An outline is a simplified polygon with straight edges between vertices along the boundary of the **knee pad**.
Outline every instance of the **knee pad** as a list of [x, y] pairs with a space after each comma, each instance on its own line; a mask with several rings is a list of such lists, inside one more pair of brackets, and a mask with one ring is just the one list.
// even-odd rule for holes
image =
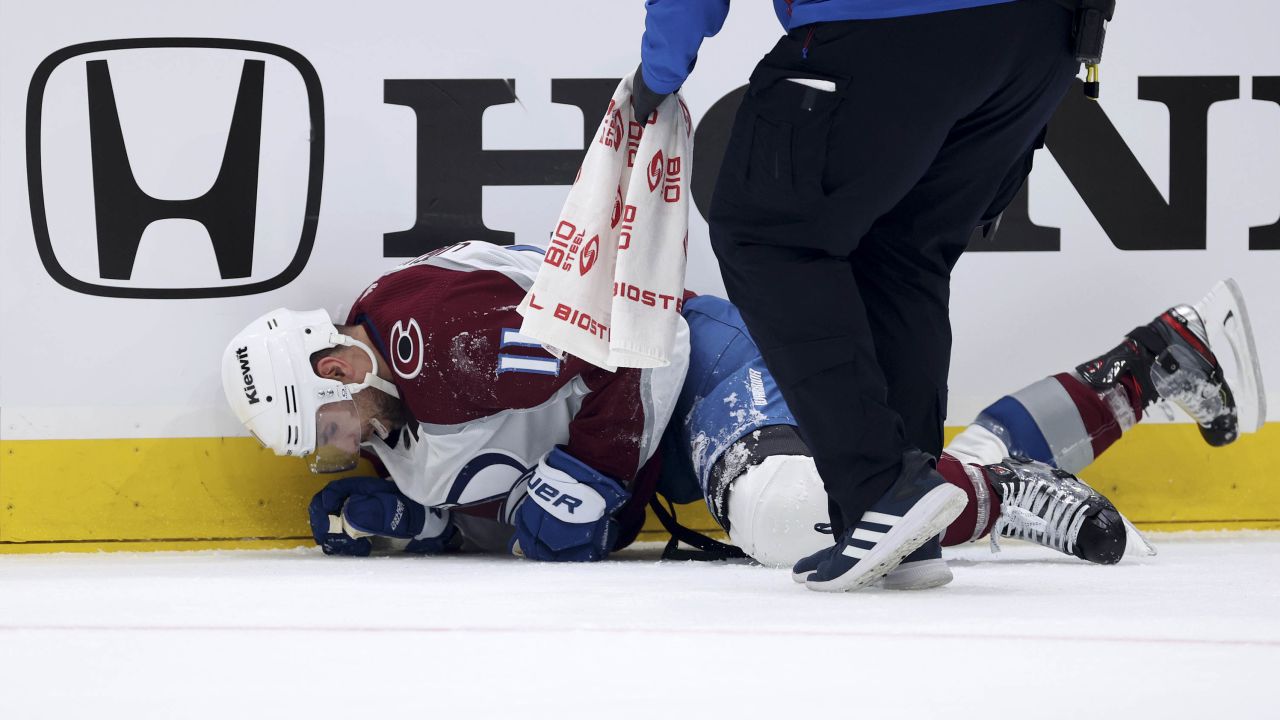
[[812, 458], [804, 455], [772, 455], [745, 471], [730, 483], [727, 494], [729, 535], [731, 542], [763, 565], [777, 567], [790, 567], [800, 559], [833, 544], [831, 536], [814, 531], [814, 524], [829, 522], [827, 494]]

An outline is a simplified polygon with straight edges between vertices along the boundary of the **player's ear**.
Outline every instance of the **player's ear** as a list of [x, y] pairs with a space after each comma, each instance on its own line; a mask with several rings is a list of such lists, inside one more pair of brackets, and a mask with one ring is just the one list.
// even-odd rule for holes
[[350, 364], [341, 358], [335, 355], [331, 355], [320, 359], [316, 364], [316, 371], [317, 375], [323, 378], [344, 381], [352, 376], [353, 372]]

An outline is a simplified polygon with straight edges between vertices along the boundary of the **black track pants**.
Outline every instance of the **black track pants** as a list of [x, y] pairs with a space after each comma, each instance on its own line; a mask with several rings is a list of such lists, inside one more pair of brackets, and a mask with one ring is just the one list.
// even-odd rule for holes
[[793, 30], [757, 66], [733, 129], [710, 211], [711, 237], [730, 299], [739, 307], [808, 443], [833, 503], [833, 522], [840, 526], [854, 522], [895, 481], [904, 449], [915, 446], [935, 456], [941, 452], [951, 340], [948, 312], [950, 272], [979, 221], [989, 213], [1043, 129], [1078, 69], [1069, 50], [1071, 13], [1047, 0], [1025, 1], [907, 18], [818, 24]]

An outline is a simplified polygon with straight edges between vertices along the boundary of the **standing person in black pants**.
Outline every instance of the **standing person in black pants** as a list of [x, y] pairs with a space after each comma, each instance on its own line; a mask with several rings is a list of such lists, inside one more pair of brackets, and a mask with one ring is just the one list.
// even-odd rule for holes
[[[975, 227], [994, 220], [1030, 172], [1030, 155], [1079, 67], [1072, 50], [1073, 12], [1052, 0], [777, 0], [774, 7], [788, 32], [756, 67], [733, 128], [709, 212], [711, 238], [729, 296], [740, 309], [812, 452], [828, 493], [835, 545], [796, 564], [795, 577], [814, 590], [839, 591], [866, 587], [901, 563], [941, 557], [937, 536], [965, 504], [933, 469], [941, 448], [951, 344], [949, 276]], [[702, 39], [718, 32], [728, 11], [728, 0], [648, 0], [642, 62], [635, 79], [637, 113], [646, 112], [685, 81]]]

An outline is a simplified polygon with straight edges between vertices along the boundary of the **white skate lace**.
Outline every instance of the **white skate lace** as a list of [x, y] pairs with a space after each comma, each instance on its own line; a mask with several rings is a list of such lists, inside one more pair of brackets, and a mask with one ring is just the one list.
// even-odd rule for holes
[[1005, 489], [1001, 505], [1001, 515], [997, 520], [990, 535], [992, 552], [1000, 552], [998, 536], [1029, 540], [1073, 555], [1080, 528], [1088, 517], [1089, 503], [1047, 478], [1034, 477], [1029, 479], [1023, 478], [1015, 482], [1002, 483]]

